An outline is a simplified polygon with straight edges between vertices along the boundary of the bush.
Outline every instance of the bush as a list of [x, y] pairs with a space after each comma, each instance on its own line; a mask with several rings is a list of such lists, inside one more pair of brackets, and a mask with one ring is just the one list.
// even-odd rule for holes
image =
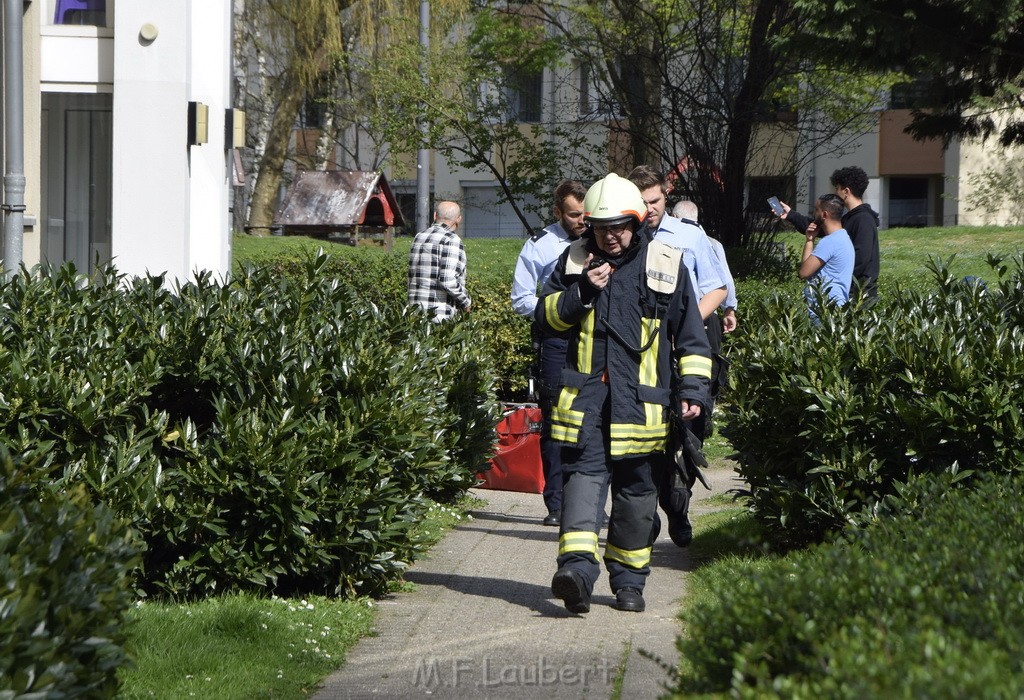
[[[470, 317], [476, 341], [488, 363], [488, 371], [494, 375], [497, 394], [507, 401], [526, 401], [527, 378], [532, 356], [529, 321], [512, 312], [509, 298], [512, 273], [516, 257], [509, 258], [506, 265], [486, 262], [495, 258], [504, 262], [502, 255], [512, 250], [507, 241], [499, 241], [498, 251], [480, 251], [482, 259], [472, 258], [473, 272], [467, 282], [467, 289], [473, 301]], [[408, 252], [385, 252], [376, 248], [345, 248], [335, 249], [322, 265], [322, 274], [332, 277], [363, 300], [381, 308], [398, 309], [407, 305]], [[252, 253], [251, 261], [297, 283], [305, 278], [310, 259], [309, 251], [295, 248], [294, 252]]]
[[308, 260], [302, 276], [281, 275], [269, 268], [245, 270], [226, 284], [205, 277], [170, 291], [159, 277], [128, 279], [106, 269], [84, 287], [71, 267], [17, 276], [0, 294], [6, 312], [0, 361], [0, 441], [16, 452], [46, 446], [47, 467], [60, 485], [86, 484], [92, 494], [132, 521], [148, 544], [141, 587], [182, 597], [241, 589], [323, 593], [380, 592], [398, 576], [420, 546], [409, 534], [429, 499], [453, 499], [470, 487], [488, 456], [497, 418], [488, 369], [468, 323], [430, 324], [423, 315], [394, 305], [378, 307], [363, 301], [364, 293], [327, 274], [327, 257]]
[[132, 601], [130, 570], [137, 565], [138, 546], [124, 524], [115, 519], [108, 507], [92, 504], [83, 486], [61, 493], [44, 486], [44, 475], [28, 464], [14, 462], [5, 452], [0, 451], [0, 697], [112, 697], [118, 685], [116, 669], [126, 663], [124, 617]]
[[823, 313], [820, 325], [810, 325], [804, 305], [775, 294], [747, 308], [748, 316], [774, 320], [732, 340], [733, 375], [728, 436], [740, 454], [740, 474], [749, 483], [754, 513], [781, 545], [798, 545], [819, 540], [866, 515], [913, 474], [963, 470], [1019, 471], [1024, 461], [1024, 422], [1017, 397], [1024, 389], [1024, 334], [1020, 309], [1024, 300], [1024, 271], [1019, 257], [1014, 272], [989, 289], [952, 279], [941, 265], [934, 266], [936, 285], [927, 294], [907, 289], [886, 304], [869, 309], [841, 309]]
[[713, 603], [688, 611], [689, 638], [678, 642], [683, 657], [693, 664], [694, 676], [680, 680], [675, 692], [727, 692], [739, 697], [974, 697], [1019, 698], [1024, 690], [1024, 608], [1019, 580], [1024, 567], [1024, 488], [1019, 477], [986, 476], [973, 492], [949, 491], [941, 480], [923, 479], [914, 487], [916, 507], [903, 518], [878, 522], [847, 541], [794, 553], [767, 569], [754, 563], [735, 566], [732, 586], [718, 590]]

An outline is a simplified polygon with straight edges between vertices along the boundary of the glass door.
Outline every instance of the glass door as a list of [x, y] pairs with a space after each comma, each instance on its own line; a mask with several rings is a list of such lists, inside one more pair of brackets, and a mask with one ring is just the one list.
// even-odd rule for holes
[[112, 102], [111, 95], [52, 93], [43, 95], [44, 117], [44, 200], [43, 257], [49, 264], [58, 265], [66, 261], [73, 261], [80, 272], [92, 272], [97, 264], [110, 262], [111, 246], [112, 161]]

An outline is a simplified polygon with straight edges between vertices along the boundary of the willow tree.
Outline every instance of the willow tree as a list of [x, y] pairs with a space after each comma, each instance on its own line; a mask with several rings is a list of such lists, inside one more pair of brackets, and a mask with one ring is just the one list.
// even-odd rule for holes
[[[236, 91], [242, 95], [251, 123], [248, 140], [252, 156], [248, 164], [254, 178], [247, 227], [256, 230], [270, 228], [288, 160], [294, 157], [292, 134], [307, 106], [323, 113], [315, 159], [321, 168], [328, 163], [335, 148], [350, 149], [355, 144], [354, 161], [363, 162], [358, 143], [370, 132], [374, 147], [386, 151], [387, 141], [365, 126], [381, 105], [366, 76], [368, 68], [387, 63], [393, 50], [408, 55], [411, 68], [418, 75], [420, 60], [416, 21], [419, 0], [236, 0]], [[467, 0], [434, 0], [433, 7], [444, 16], [455, 15], [468, 5]], [[383, 157], [371, 157], [371, 168], [381, 164]], [[354, 134], [350, 140], [342, 135], [346, 130]], [[415, 77], [412, 89], [421, 81]]]
[[343, 50], [341, 24], [342, 12], [352, 0], [249, 0], [245, 5], [241, 27], [242, 43], [235, 48], [249, 57], [247, 64], [254, 69], [258, 83], [248, 87], [250, 94], [255, 91], [262, 99], [246, 103], [247, 110], [256, 116], [250, 134], [257, 153], [254, 161], [255, 179], [250, 206], [249, 228], [267, 229], [271, 226], [293, 128], [307, 94], [322, 80], [331, 78], [337, 72], [338, 59]]

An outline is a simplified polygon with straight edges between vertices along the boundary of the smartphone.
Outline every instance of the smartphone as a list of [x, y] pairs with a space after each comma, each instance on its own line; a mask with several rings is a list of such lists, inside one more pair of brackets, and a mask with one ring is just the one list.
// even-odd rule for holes
[[781, 216], [785, 214], [785, 210], [777, 197], [773, 196], [767, 199], [767, 201], [772, 210], [777, 216]]

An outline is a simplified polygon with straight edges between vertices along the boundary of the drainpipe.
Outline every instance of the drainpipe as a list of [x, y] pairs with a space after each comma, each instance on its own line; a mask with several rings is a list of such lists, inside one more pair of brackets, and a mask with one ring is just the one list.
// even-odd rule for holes
[[[430, 151], [426, 145], [428, 126], [425, 116], [421, 115], [419, 119], [419, 130], [421, 137], [421, 143], [417, 153], [417, 190], [416, 231], [422, 231], [429, 227], [431, 221], [429, 200], [430, 196]], [[422, 52], [420, 71], [423, 83], [427, 86], [429, 79], [428, 67], [429, 53], [430, 7], [429, 0], [419, 0], [419, 41]]]
[[23, 70], [23, 31], [22, 0], [4, 0], [4, 117], [6, 148], [5, 153], [4, 198], [2, 206], [4, 214], [3, 262], [4, 268], [4, 279], [8, 279], [17, 273], [23, 258], [23, 242], [26, 180], [24, 173], [24, 132], [23, 117], [24, 103]]

